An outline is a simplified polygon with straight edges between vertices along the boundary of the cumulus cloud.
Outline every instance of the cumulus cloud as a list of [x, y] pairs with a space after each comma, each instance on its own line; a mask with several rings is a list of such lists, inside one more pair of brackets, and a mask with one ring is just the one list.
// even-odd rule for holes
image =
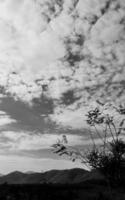
[[[41, 19], [40, 14], [41, 10], [39, 5], [34, 3], [34, 1], [28, 1], [20, 3], [15, 3], [15, 1], [6, 1], [1, 4], [0, 27], [0, 32], [1, 36], [0, 38], [1, 46], [0, 50], [1, 54], [0, 58], [1, 64], [0, 70], [1, 74], [1, 85], [5, 87], [7, 91], [23, 100], [23, 94], [25, 97], [25, 101], [30, 101], [35, 97], [33, 96], [39, 97], [42, 91], [42, 88], [35, 84], [35, 80], [40, 77], [42, 80], [42, 73], [44, 78], [48, 78], [48, 66], [46, 70], [46, 66], [48, 65], [64, 55], [65, 50], [63, 44], [59, 38], [52, 29], [49, 25], [44, 31], [43, 26], [45, 25], [41, 24]], [[27, 12], [28, 9], [31, 12]], [[15, 6], [17, 8], [15, 11]]]
[[46, 0], [38, 1], [30, 0], [22, 1], [10, 0], [0, 1], [0, 84], [7, 94], [11, 94], [14, 98], [18, 98], [23, 101], [33, 105], [33, 98], [42, 99], [41, 96], [45, 96], [54, 102], [53, 115], [50, 116], [51, 120], [55, 121], [61, 125], [65, 126], [69, 126], [73, 128], [82, 128], [86, 125], [82, 121], [82, 117], [90, 106], [93, 105], [96, 99], [100, 99], [104, 102], [109, 101], [114, 101], [118, 103], [125, 101], [124, 91], [125, 59], [125, 27], [124, 23], [125, 11], [125, 3], [121, 0], [117, 1], [105, 0], [75, 0], [55, 1]]

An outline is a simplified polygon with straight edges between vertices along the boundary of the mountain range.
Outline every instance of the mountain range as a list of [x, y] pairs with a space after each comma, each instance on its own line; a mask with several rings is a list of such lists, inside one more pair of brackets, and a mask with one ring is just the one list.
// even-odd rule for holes
[[90, 172], [83, 169], [77, 168], [73, 168], [75, 169], [57, 170], [53, 170], [40, 173], [36, 172], [25, 173], [17, 171], [10, 173], [6, 175], [0, 176], [0, 184], [8, 183], [9, 184], [41, 184], [45, 183], [56, 184], [76, 184], [84, 182], [90, 180], [102, 179], [103, 177], [96, 171], [92, 171]]

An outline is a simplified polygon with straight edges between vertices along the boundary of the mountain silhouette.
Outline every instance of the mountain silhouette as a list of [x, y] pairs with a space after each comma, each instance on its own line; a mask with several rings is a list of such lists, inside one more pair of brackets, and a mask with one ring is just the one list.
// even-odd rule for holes
[[8, 174], [0, 177], [0, 184], [6, 183], [11, 184], [40, 184], [44, 183], [59, 184], [76, 184], [81, 183], [88, 180], [92, 180], [101, 179], [103, 178], [98, 172], [94, 170], [90, 172], [83, 169], [77, 168], [73, 168], [75, 169], [59, 170], [53, 170], [41, 173], [36, 172], [30, 173], [25, 173], [17, 171]]

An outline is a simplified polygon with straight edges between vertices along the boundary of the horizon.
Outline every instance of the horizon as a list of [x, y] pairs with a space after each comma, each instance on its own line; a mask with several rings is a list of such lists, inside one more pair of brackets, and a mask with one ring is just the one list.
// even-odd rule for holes
[[15, 173], [29, 174], [30, 175], [31, 174], [40, 173], [40, 174], [48, 172], [55, 171], [55, 170], [58, 171], [66, 171], [78, 169], [84, 170], [89, 172], [90, 171], [84, 168], [81, 168], [77, 166], [77, 167], [70, 168], [58, 169], [51, 169], [43, 171], [20, 171], [16, 170], [8, 172], [4, 174], [5, 173], [0, 173], [0, 177]]

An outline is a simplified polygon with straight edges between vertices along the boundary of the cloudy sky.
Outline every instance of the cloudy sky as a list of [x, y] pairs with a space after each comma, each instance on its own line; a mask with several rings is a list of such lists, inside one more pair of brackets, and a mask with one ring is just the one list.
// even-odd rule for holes
[[59, 169], [62, 168], [81, 167], [80, 163], [72, 163], [67, 159], [59, 158], [53, 154], [50, 147], [57, 139], [62, 134], [67, 134], [68, 141], [71, 146], [86, 146], [90, 141], [86, 128], [85, 115], [88, 109], [96, 105], [98, 100], [103, 103], [113, 101], [117, 104], [125, 101], [124, 89], [125, 85], [125, 1], [121, 0], [22, 0], [0, 0], [0, 131], [0, 173], [7, 173], [14, 170], [29, 171], [41, 171], [55, 168]]

